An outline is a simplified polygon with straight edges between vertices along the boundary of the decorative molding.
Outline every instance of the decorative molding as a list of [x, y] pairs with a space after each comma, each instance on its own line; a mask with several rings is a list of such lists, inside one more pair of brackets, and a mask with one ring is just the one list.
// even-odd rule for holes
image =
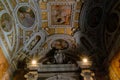
[[[33, 54], [36, 53], [36, 50], [39, 49], [40, 46], [45, 42], [46, 39], [46, 36], [47, 36], [45, 32], [41, 30], [41, 31], [38, 32], [36, 33], [31, 37], [31, 39], [28, 41], [28, 43], [26, 44], [25, 48], [23, 48], [29, 51], [29, 54]], [[36, 42], [36, 38], [38, 36], [40, 37], [40, 40], [39, 40]], [[33, 48], [32, 49], [27, 49], [28, 45], [29, 47], [33, 46]], [[33, 42], [31, 43], [31, 42]], [[33, 44], [32, 43], [33, 43]], [[30, 45], [31, 44], [31, 45]], [[30, 51], [29, 50], [30, 50]]]

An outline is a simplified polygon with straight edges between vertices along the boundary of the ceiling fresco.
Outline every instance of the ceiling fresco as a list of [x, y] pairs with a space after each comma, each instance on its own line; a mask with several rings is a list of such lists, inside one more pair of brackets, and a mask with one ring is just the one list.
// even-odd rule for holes
[[41, 10], [42, 18], [42, 29], [43, 27], [46, 31], [47, 30], [48, 33], [52, 34], [56, 33], [69, 34], [71, 35], [72, 33], [72, 28], [75, 28], [75, 30], [78, 26], [78, 19], [80, 11], [81, 6], [78, 6], [82, 4], [81, 1], [70, 0], [70, 2], [66, 1], [57, 0], [59, 1], [53, 0], [48, 1], [50, 0], [47, 1], [39, 1], [40, 6]]
[[[17, 63], [20, 59], [22, 61], [26, 60], [26, 62], [33, 58], [37, 56], [39, 60], [39, 61], [46, 57], [47, 54], [51, 49], [56, 48], [60, 50], [62, 50], [66, 52], [65, 54], [58, 54], [54, 55], [54, 59], [57, 63], [61, 63], [64, 62], [64, 59], [59, 61], [56, 60], [56, 58], [67, 56], [68, 57], [74, 61], [75, 59], [77, 62], [79, 56], [82, 54], [89, 56], [94, 61], [93, 65], [98, 67], [101, 66], [100, 68], [103, 69], [102, 65], [104, 65], [104, 60], [106, 60], [111, 52], [120, 34], [120, 7], [119, 9], [120, 4], [120, 0], [0, 0], [0, 45], [7, 60], [7, 62], [13, 65], [11, 67], [15, 68], [17, 67]], [[113, 60], [110, 67], [112, 70], [114, 63], [114, 67], [119, 67], [115, 65], [117, 64], [119, 60], [115, 60], [115, 64]], [[49, 62], [49, 57], [44, 61]], [[66, 60], [68, 64], [70, 60]], [[53, 61], [51, 61], [51, 63], [56, 63]], [[111, 75], [113, 74], [112, 72]]]
[[14, 65], [12, 66], [16, 65], [16, 61], [20, 59], [21, 60], [25, 59], [25, 55], [24, 57], [25, 54], [27, 58], [31, 58], [34, 54], [41, 55], [45, 55], [48, 51], [54, 47], [55, 47], [62, 50], [68, 50], [76, 47], [77, 44], [74, 37], [73, 36], [75, 30], [77, 30], [79, 22], [78, 21], [81, 7], [82, 3], [80, 0], [70, 0], [69, 2], [66, 0], [4, 0], [6, 1], [2, 0], [0, 2], [0, 36], [2, 37], [0, 37], [2, 49], [5, 54], [5, 56], [7, 59], [9, 63], [13, 63]]
[[59, 40], [56, 40], [53, 42], [51, 46], [52, 48], [56, 47], [56, 49], [62, 49], [60, 50], [68, 48], [69, 44], [68, 42], [62, 39], [57, 39]]
[[16, 14], [18, 14], [18, 18], [21, 24], [25, 27], [32, 27], [35, 21], [35, 15], [31, 8], [30, 8], [27, 6], [23, 6], [18, 9], [18, 13]]
[[8, 16], [10, 15], [6, 13], [2, 15], [1, 18], [1, 25], [2, 29], [6, 32], [9, 32], [11, 30], [12, 26], [12, 22], [11, 18], [12, 20], [11, 16]]

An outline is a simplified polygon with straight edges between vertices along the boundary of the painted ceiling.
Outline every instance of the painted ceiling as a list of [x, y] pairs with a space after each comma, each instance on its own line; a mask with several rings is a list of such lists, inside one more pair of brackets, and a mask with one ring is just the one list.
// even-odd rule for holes
[[53, 47], [55, 47], [59, 49], [65, 49], [69, 50], [76, 47], [77, 44], [73, 35], [74, 33], [78, 28], [80, 11], [82, 4], [83, 3], [79, 0], [1, 0], [0, 3], [0, 33], [1, 39], [0, 37], [1, 44], [3, 51], [9, 62], [10, 63], [14, 63], [14, 59], [17, 61], [18, 58], [24, 59], [26, 57], [22, 55], [25, 55], [31, 58], [30, 56], [35, 54], [40, 55], [44, 55]]
[[[58, 49], [64, 50], [68, 51], [72, 53], [79, 53], [80, 50], [82, 55], [83, 54], [87, 55], [93, 58], [93, 61], [95, 61], [95, 65], [100, 66], [103, 62], [106, 57], [110, 54], [112, 49], [113, 49], [114, 45], [119, 37], [120, 31], [120, 7], [119, 9], [120, 4], [120, 0], [88, 0], [90, 1], [84, 0], [0, 0], [0, 44], [4, 54], [8, 61], [8, 63], [12, 63], [15, 68], [16, 66], [16, 62], [19, 60], [23, 60], [26, 58], [30, 59], [37, 55], [40, 58], [46, 55], [46, 53], [54, 47]], [[70, 56], [74, 56], [73, 54]]]

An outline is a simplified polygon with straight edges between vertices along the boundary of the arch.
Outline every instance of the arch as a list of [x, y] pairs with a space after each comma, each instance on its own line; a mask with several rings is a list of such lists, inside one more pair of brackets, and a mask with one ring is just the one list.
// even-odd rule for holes
[[55, 40], [62, 39], [66, 41], [68, 43], [69, 47], [66, 49], [68, 49], [72, 48], [75, 43], [76, 45], [74, 38], [72, 36], [63, 34], [57, 34], [50, 36], [49, 36], [46, 40], [47, 45], [48, 43], [48, 48], [49, 50], [53, 48], [51, 46], [52, 44]]

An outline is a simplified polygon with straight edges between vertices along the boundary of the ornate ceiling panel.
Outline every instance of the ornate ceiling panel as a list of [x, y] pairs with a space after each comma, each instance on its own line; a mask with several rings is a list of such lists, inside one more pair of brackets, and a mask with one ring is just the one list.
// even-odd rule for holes
[[57, 46], [58, 47], [62, 47], [67, 48], [66, 45], [67, 43], [67, 47], [69, 44], [69, 49], [76, 46], [76, 44], [75, 40], [73, 36], [74, 31], [78, 28], [78, 21], [81, 7], [82, 3], [80, 0], [1, 0], [0, 3], [0, 39], [2, 48], [5, 55], [9, 62], [10, 63], [14, 63], [12, 64], [16, 65], [16, 61], [21, 58], [22, 59], [34, 55], [35, 53], [41, 55], [42, 52], [50, 50], [52, 45], [56, 46], [56, 45], [57, 41], [59, 43]]
[[[49, 50], [51, 50], [54, 46], [58, 49], [62, 50], [66, 49], [67, 51], [71, 49], [75, 49], [78, 46], [84, 50], [87, 55], [91, 55], [96, 62], [95, 66], [96, 65], [100, 66], [103, 62], [104, 58], [109, 55], [108, 54], [112, 49], [117, 39], [120, 34], [120, 10], [119, 8], [120, 4], [120, 0], [85, 0], [85, 2], [83, 6], [82, 0], [0, 0], [0, 42], [5, 56], [10, 64], [13, 63], [15, 66], [18, 59], [23, 60], [27, 57], [28, 60], [34, 56], [38, 56], [39, 59], [47, 54]], [[78, 29], [79, 27], [79, 31], [77, 31]], [[82, 5], [82, 10], [81, 8]], [[70, 52], [73, 53], [75, 52]]]
[[[0, 34], [1, 32], [0, 36], [2, 37], [0, 37], [2, 48], [9, 62], [11, 63], [11, 59], [10, 58], [14, 57], [17, 53], [22, 52], [20, 51], [24, 49], [23, 48], [27, 43], [31, 41], [30, 39], [32, 39], [32, 36], [37, 36], [34, 34], [39, 32], [37, 31], [40, 31], [39, 35], [40, 35], [40, 40], [41, 40], [45, 41], [42, 39], [46, 37], [41, 37], [44, 33], [44, 30], [43, 33], [39, 30], [41, 30], [40, 27], [41, 27], [40, 25], [40, 21], [39, 16], [40, 18], [38, 6], [34, 6], [36, 5], [36, 1], [35, 3], [34, 0], [33, 1], [23, 0], [19, 1], [21, 0], [1, 0], [0, 2], [1, 6], [0, 11]], [[35, 38], [34, 41], [37, 41], [37, 38]], [[34, 43], [33, 45], [35, 45]]]
[[66, 0], [50, 0], [42, 1], [40, 0], [39, 3], [41, 11], [42, 19], [42, 28], [46, 30], [49, 33], [47, 34], [52, 34], [56, 33], [61, 34], [67, 34], [71, 35], [73, 31], [72, 32], [72, 28], [75, 28], [75, 30], [78, 26], [78, 19], [80, 11], [81, 5], [82, 4], [81, 1], [70, 0], [69, 2]]

